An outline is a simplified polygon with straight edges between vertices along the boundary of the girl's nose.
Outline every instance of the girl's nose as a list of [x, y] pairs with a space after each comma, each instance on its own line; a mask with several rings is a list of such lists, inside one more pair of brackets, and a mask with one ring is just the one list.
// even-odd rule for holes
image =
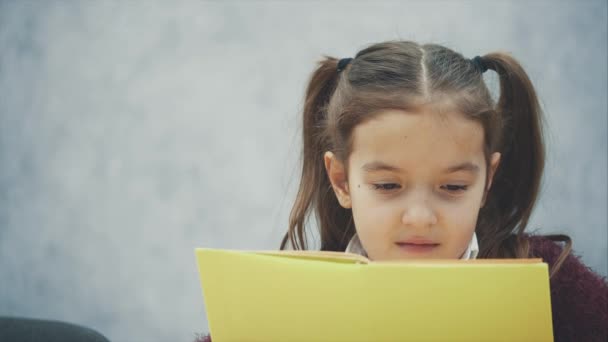
[[437, 224], [437, 217], [433, 209], [427, 199], [420, 199], [419, 201], [411, 202], [407, 206], [404, 211], [402, 217], [402, 222], [405, 226], [425, 228], [428, 228], [436, 224]]

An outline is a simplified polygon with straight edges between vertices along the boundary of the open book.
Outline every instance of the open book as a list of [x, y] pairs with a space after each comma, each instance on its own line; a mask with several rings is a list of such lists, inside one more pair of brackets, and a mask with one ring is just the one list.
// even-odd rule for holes
[[214, 342], [237, 341], [333, 341], [553, 341], [548, 266], [539, 259], [414, 260], [376, 262], [359, 255], [339, 252], [303, 251], [244, 251], [197, 248], [196, 255], [210, 332]]

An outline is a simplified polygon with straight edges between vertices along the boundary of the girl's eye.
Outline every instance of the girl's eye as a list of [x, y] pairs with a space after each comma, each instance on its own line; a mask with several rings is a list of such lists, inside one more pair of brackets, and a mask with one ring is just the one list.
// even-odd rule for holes
[[390, 191], [396, 189], [398, 189], [400, 186], [398, 184], [394, 183], [387, 183], [383, 184], [373, 184], [375, 190], [386, 191]]
[[466, 185], [458, 185], [449, 184], [441, 186], [441, 188], [448, 191], [448, 192], [455, 193], [459, 193], [467, 190], [468, 186]]

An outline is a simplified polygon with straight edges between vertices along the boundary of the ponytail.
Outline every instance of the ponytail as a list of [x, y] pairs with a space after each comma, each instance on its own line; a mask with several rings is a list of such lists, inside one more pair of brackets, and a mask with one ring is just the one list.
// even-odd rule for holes
[[324, 166], [323, 153], [332, 149], [326, 132], [327, 106], [337, 86], [339, 78], [345, 72], [337, 73], [337, 59], [325, 55], [325, 59], [319, 62], [317, 69], [313, 72], [306, 90], [303, 114], [303, 142], [301, 179], [297, 196], [289, 216], [289, 228], [282, 240], [280, 250], [286, 249], [288, 240], [293, 249], [307, 249], [307, 243], [305, 225], [307, 216], [312, 209], [316, 207], [317, 223], [320, 227], [327, 225], [343, 229], [319, 229], [322, 235], [321, 240], [325, 245], [321, 246], [321, 250], [344, 250], [346, 246], [343, 241], [344, 235], [338, 237], [336, 231], [354, 230], [351, 211], [341, 207], [334, 194]]
[[[519, 63], [507, 54], [499, 53], [492, 53], [483, 57], [484, 64], [499, 75], [500, 87], [500, 96], [496, 110], [502, 125], [502, 134], [491, 138], [500, 139], [490, 142], [501, 154], [501, 161], [493, 182], [486, 205], [480, 212], [480, 218], [485, 224], [485, 229], [481, 231], [480, 245], [486, 247], [484, 253], [486, 257], [529, 257], [530, 245], [523, 235], [539, 193], [545, 158], [542, 127], [543, 123], [542, 113], [537, 96], [531, 81]], [[557, 270], [567, 255], [570, 248], [566, 248], [555, 265], [552, 274]]]

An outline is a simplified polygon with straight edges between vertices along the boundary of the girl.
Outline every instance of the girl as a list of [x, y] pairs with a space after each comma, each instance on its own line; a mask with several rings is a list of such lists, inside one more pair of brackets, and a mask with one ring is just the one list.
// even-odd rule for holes
[[[493, 53], [471, 59], [440, 45], [430, 44], [422, 45], [408, 41], [390, 41], [372, 45], [358, 52], [354, 58], [337, 59], [326, 57], [313, 73], [307, 88], [303, 116], [303, 167], [299, 191], [290, 215], [289, 229], [282, 240], [281, 248], [307, 249], [305, 221], [310, 213], [314, 212], [320, 234], [321, 250], [359, 253], [373, 260], [421, 258], [522, 258], [539, 257], [549, 264], [554, 333], [556, 341], [605, 341], [608, 333], [607, 282], [581, 263], [578, 257], [571, 255], [571, 241], [566, 235], [532, 236], [524, 232], [537, 198], [544, 165], [544, 147], [542, 131], [542, 113], [531, 81], [517, 61], [505, 53]], [[482, 77], [487, 70], [497, 72], [500, 82], [500, 94], [497, 104], [493, 101]], [[199, 341], [211, 341], [208, 335]]]

